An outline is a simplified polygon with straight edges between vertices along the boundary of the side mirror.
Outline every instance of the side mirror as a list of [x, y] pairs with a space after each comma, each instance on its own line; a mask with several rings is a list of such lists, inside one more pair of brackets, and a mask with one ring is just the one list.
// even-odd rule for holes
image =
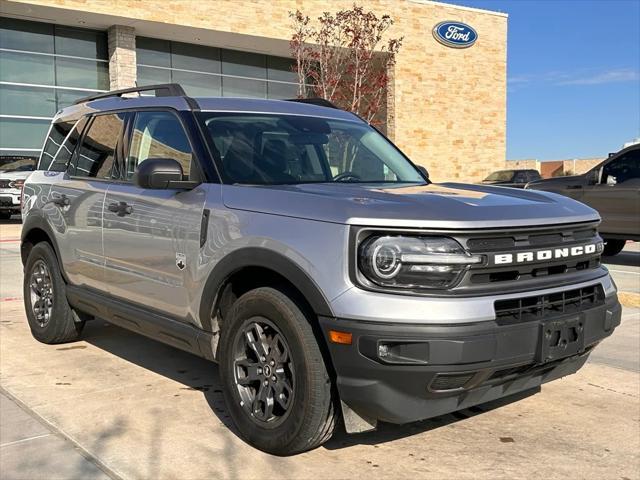
[[416, 167], [420, 172], [424, 178], [427, 182], [430, 182], [428, 170], [423, 166], [419, 165], [416, 165]]
[[179, 162], [171, 158], [149, 158], [140, 163], [134, 176], [133, 181], [138, 187], [146, 189], [188, 189], [196, 186], [196, 182], [183, 181], [183, 172], [182, 167]]

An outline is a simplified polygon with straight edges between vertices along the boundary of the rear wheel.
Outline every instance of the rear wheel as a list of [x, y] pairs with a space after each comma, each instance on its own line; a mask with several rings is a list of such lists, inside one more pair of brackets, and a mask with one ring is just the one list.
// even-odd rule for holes
[[48, 344], [62, 343], [77, 340], [84, 326], [84, 322], [69, 305], [66, 296], [66, 286], [60, 270], [57, 258], [50, 245], [46, 242], [42, 242], [35, 245], [30, 252], [26, 263], [23, 284], [24, 303], [28, 321], [32, 334], [38, 341]]
[[616, 255], [622, 251], [625, 245], [626, 241], [617, 239], [605, 239], [605, 244], [603, 252], [603, 256], [612, 256]]
[[243, 437], [256, 448], [277, 455], [290, 455], [315, 448], [329, 439], [335, 426], [336, 414], [332, 392], [332, 384], [321, 352], [308, 319], [301, 310], [287, 295], [273, 288], [258, 288], [243, 295], [235, 302], [225, 321], [220, 343], [222, 347], [220, 364], [226, 404], [232, 418]]

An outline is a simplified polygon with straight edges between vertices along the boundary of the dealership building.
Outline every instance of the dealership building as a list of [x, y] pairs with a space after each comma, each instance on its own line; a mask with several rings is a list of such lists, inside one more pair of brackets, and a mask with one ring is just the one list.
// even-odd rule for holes
[[[335, 11], [353, 6], [353, 0], [88, 0], [0, 0], [0, 151], [4, 164], [12, 158], [38, 157], [51, 118], [60, 109], [83, 96], [112, 89], [172, 82], [180, 83], [190, 96], [233, 96], [281, 99], [297, 97], [297, 79], [288, 48], [293, 29], [288, 13], [297, 9], [314, 19], [326, 10]], [[384, 111], [385, 131], [414, 162], [426, 166], [435, 181], [478, 181], [492, 171], [504, 168], [506, 148], [506, 70], [507, 14], [423, 0], [370, 0], [361, 3], [379, 15], [388, 14], [396, 21], [387, 34], [404, 39], [395, 66], [388, 71], [390, 78]], [[477, 35], [476, 42], [466, 48], [438, 40], [433, 28], [445, 21], [467, 24]]]

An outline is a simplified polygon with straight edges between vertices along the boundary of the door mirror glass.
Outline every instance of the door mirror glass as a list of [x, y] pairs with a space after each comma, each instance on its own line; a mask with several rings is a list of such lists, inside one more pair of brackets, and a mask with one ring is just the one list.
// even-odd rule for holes
[[133, 181], [138, 187], [146, 189], [164, 189], [175, 188], [182, 183], [183, 175], [183, 171], [181, 165], [177, 160], [170, 158], [150, 158], [138, 165], [137, 170], [133, 176]]
[[587, 185], [594, 185], [598, 183], [600, 175], [600, 169], [595, 169], [590, 171], [586, 174]]

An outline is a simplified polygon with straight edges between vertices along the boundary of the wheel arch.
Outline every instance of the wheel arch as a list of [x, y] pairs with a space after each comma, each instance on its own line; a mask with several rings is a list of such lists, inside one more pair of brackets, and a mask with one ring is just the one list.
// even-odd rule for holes
[[23, 266], [25, 266], [30, 252], [36, 244], [44, 241], [50, 244], [56, 256], [63, 278], [68, 281], [62, 264], [60, 261], [60, 253], [52, 229], [43, 217], [39, 216], [29, 216], [24, 222], [22, 227], [20, 253]]
[[299, 296], [298, 300], [302, 300], [313, 314], [317, 316], [334, 316], [328, 300], [314, 280], [298, 265], [294, 261], [279, 253], [268, 249], [256, 247], [246, 247], [234, 251], [226, 256], [214, 267], [205, 284], [199, 310], [199, 316], [202, 323], [205, 328], [211, 327], [210, 323], [213, 312], [217, 310], [224, 298], [227, 287], [235, 280], [242, 279], [255, 287], [260, 286], [270, 286], [275, 280], [280, 285], [284, 285]]

